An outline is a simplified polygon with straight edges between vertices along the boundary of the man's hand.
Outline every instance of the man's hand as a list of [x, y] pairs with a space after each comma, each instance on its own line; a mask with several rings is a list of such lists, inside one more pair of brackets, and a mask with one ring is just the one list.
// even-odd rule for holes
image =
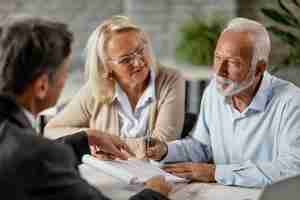
[[134, 156], [134, 154], [129, 148], [118, 136], [106, 134], [104, 133], [100, 133], [96, 130], [91, 129], [87, 131], [89, 145], [93, 147], [92, 150], [93, 148], [92, 154], [98, 154], [103, 155], [108, 157], [106, 158], [113, 159], [118, 158], [126, 160], [131, 156]]
[[159, 140], [155, 138], [151, 138], [149, 147], [146, 152], [146, 157], [149, 159], [156, 160], [160, 160], [167, 154], [168, 148], [166, 143]]
[[[91, 155], [101, 160], [114, 160], [118, 158], [119, 157], [114, 154], [109, 153], [102, 150], [98, 146], [94, 145], [90, 145], [90, 147]], [[126, 153], [125, 153], [126, 155], [128, 154]], [[122, 150], [121, 151], [122, 153]]]
[[215, 182], [215, 165], [211, 164], [201, 163], [178, 163], [176, 164], [167, 164], [162, 167], [162, 169], [168, 172], [177, 176], [189, 179], [194, 181], [207, 182]]
[[163, 176], [157, 176], [148, 180], [145, 184], [145, 188], [147, 188], [153, 190], [162, 194], [166, 196], [168, 196], [168, 195], [172, 188], [170, 184], [167, 182]]

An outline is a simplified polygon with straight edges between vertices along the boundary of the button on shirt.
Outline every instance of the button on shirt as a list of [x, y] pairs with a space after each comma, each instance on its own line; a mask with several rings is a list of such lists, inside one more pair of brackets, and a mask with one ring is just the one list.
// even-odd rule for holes
[[139, 99], [137, 104], [134, 110], [133, 110], [128, 98], [126, 94], [118, 84], [116, 84], [114, 100], [118, 101], [117, 102], [117, 106], [120, 122], [120, 136], [124, 138], [134, 138], [141, 137], [145, 136], [148, 128], [150, 112], [151, 103], [155, 100], [155, 72], [151, 69], [149, 83], [143, 94]]
[[215, 178], [217, 182], [227, 185], [238, 185], [252, 187], [260, 187], [286, 177], [300, 173], [300, 89], [288, 82], [277, 78], [265, 72], [259, 90], [252, 100], [249, 106], [241, 113], [234, 109], [229, 100], [218, 93], [215, 86], [215, 81], [212, 81], [205, 91], [201, 105], [201, 109], [196, 126], [190, 134], [190, 138], [183, 140], [179, 140], [169, 144], [169, 152], [164, 161], [185, 161], [206, 162], [212, 159], [216, 165]]

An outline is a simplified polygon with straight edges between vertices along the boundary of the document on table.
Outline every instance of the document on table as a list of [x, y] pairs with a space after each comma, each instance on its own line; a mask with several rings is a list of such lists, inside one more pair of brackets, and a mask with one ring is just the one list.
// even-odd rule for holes
[[141, 184], [145, 182], [152, 177], [160, 175], [164, 176], [168, 182], [186, 182], [187, 180], [183, 178], [178, 177], [166, 172], [159, 168], [159, 163], [154, 161], [140, 160], [118, 160], [108, 161], [100, 160], [90, 155], [83, 155], [82, 162], [95, 168], [103, 172], [112, 176], [120, 179], [128, 184]]

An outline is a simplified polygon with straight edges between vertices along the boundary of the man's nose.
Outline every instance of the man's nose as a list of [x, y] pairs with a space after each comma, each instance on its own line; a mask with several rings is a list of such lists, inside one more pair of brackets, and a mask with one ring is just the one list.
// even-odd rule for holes
[[218, 66], [216, 66], [216, 74], [220, 76], [226, 76], [227, 72], [227, 61], [225, 60], [223, 60], [219, 62]]

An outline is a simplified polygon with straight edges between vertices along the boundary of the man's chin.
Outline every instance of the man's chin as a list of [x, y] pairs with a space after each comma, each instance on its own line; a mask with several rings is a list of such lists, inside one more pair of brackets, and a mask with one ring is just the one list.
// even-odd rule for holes
[[234, 95], [234, 92], [227, 87], [225, 87], [219, 86], [221, 87], [217, 87], [217, 90], [219, 94], [225, 97], [229, 97]]
[[219, 89], [217, 90], [219, 94], [225, 97], [227, 97], [231, 96], [230, 93], [227, 92], [221, 89]]

